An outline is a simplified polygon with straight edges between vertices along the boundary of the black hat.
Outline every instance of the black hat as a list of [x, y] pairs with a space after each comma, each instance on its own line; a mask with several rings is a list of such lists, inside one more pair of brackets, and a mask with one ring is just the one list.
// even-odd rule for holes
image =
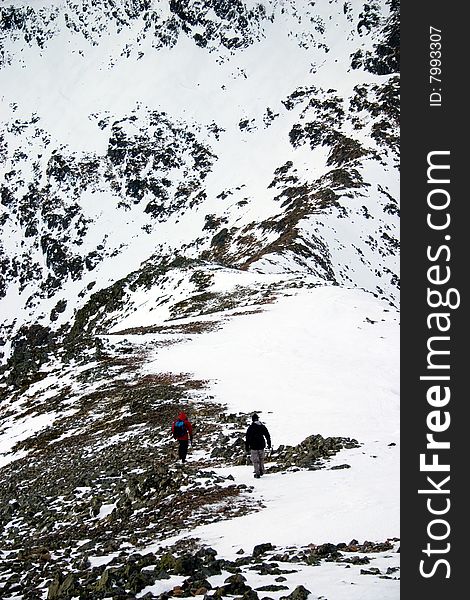
[[260, 418], [259, 417], [257, 413], [253, 413], [255, 414], [252, 414], [252, 421], [256, 421]]

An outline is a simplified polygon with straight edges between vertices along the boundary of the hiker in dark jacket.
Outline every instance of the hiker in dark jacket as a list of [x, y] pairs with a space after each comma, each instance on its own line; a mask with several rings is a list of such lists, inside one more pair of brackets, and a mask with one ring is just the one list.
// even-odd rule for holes
[[271, 440], [270, 435], [265, 425], [260, 422], [258, 416], [255, 412], [252, 416], [252, 422], [248, 428], [246, 434], [246, 451], [251, 453], [251, 458], [254, 469], [254, 477], [258, 478], [264, 474], [264, 461], [265, 447], [271, 448]]
[[179, 442], [178, 455], [184, 465], [188, 450], [189, 441], [192, 445], [193, 437], [193, 430], [192, 426], [184, 412], [181, 412], [172, 424], [172, 431], [173, 437]]

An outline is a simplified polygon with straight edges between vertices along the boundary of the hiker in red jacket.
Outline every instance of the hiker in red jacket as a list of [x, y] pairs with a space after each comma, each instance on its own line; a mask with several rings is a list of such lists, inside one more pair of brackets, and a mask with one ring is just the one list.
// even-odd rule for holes
[[189, 441], [192, 444], [193, 437], [192, 426], [184, 412], [181, 412], [172, 424], [172, 431], [173, 437], [179, 442], [178, 455], [184, 465], [185, 464], [188, 448]]

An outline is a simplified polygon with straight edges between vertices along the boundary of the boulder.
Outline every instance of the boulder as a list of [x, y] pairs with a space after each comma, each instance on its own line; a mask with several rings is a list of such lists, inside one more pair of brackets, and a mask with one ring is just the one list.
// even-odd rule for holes
[[230, 576], [224, 581], [224, 584], [221, 589], [223, 595], [231, 594], [236, 595], [243, 595], [248, 592], [252, 591], [252, 588], [246, 584], [246, 579], [241, 573], [237, 573]]
[[287, 596], [283, 597], [281, 597], [281, 600], [306, 600], [307, 598], [311, 593], [310, 591], [306, 589], [303, 585], [299, 585], [294, 589], [292, 593]]
[[255, 546], [252, 553], [253, 557], [257, 557], [262, 555], [263, 554], [268, 551], [271, 551], [275, 549], [275, 546], [270, 543], [263, 543]]

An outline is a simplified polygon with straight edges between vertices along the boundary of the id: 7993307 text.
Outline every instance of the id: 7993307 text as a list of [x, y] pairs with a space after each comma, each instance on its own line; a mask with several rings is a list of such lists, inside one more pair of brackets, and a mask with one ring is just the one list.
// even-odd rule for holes
[[442, 31], [436, 27], [430, 26], [429, 31], [429, 83], [430, 87], [429, 100], [429, 105], [432, 107], [442, 107]]

